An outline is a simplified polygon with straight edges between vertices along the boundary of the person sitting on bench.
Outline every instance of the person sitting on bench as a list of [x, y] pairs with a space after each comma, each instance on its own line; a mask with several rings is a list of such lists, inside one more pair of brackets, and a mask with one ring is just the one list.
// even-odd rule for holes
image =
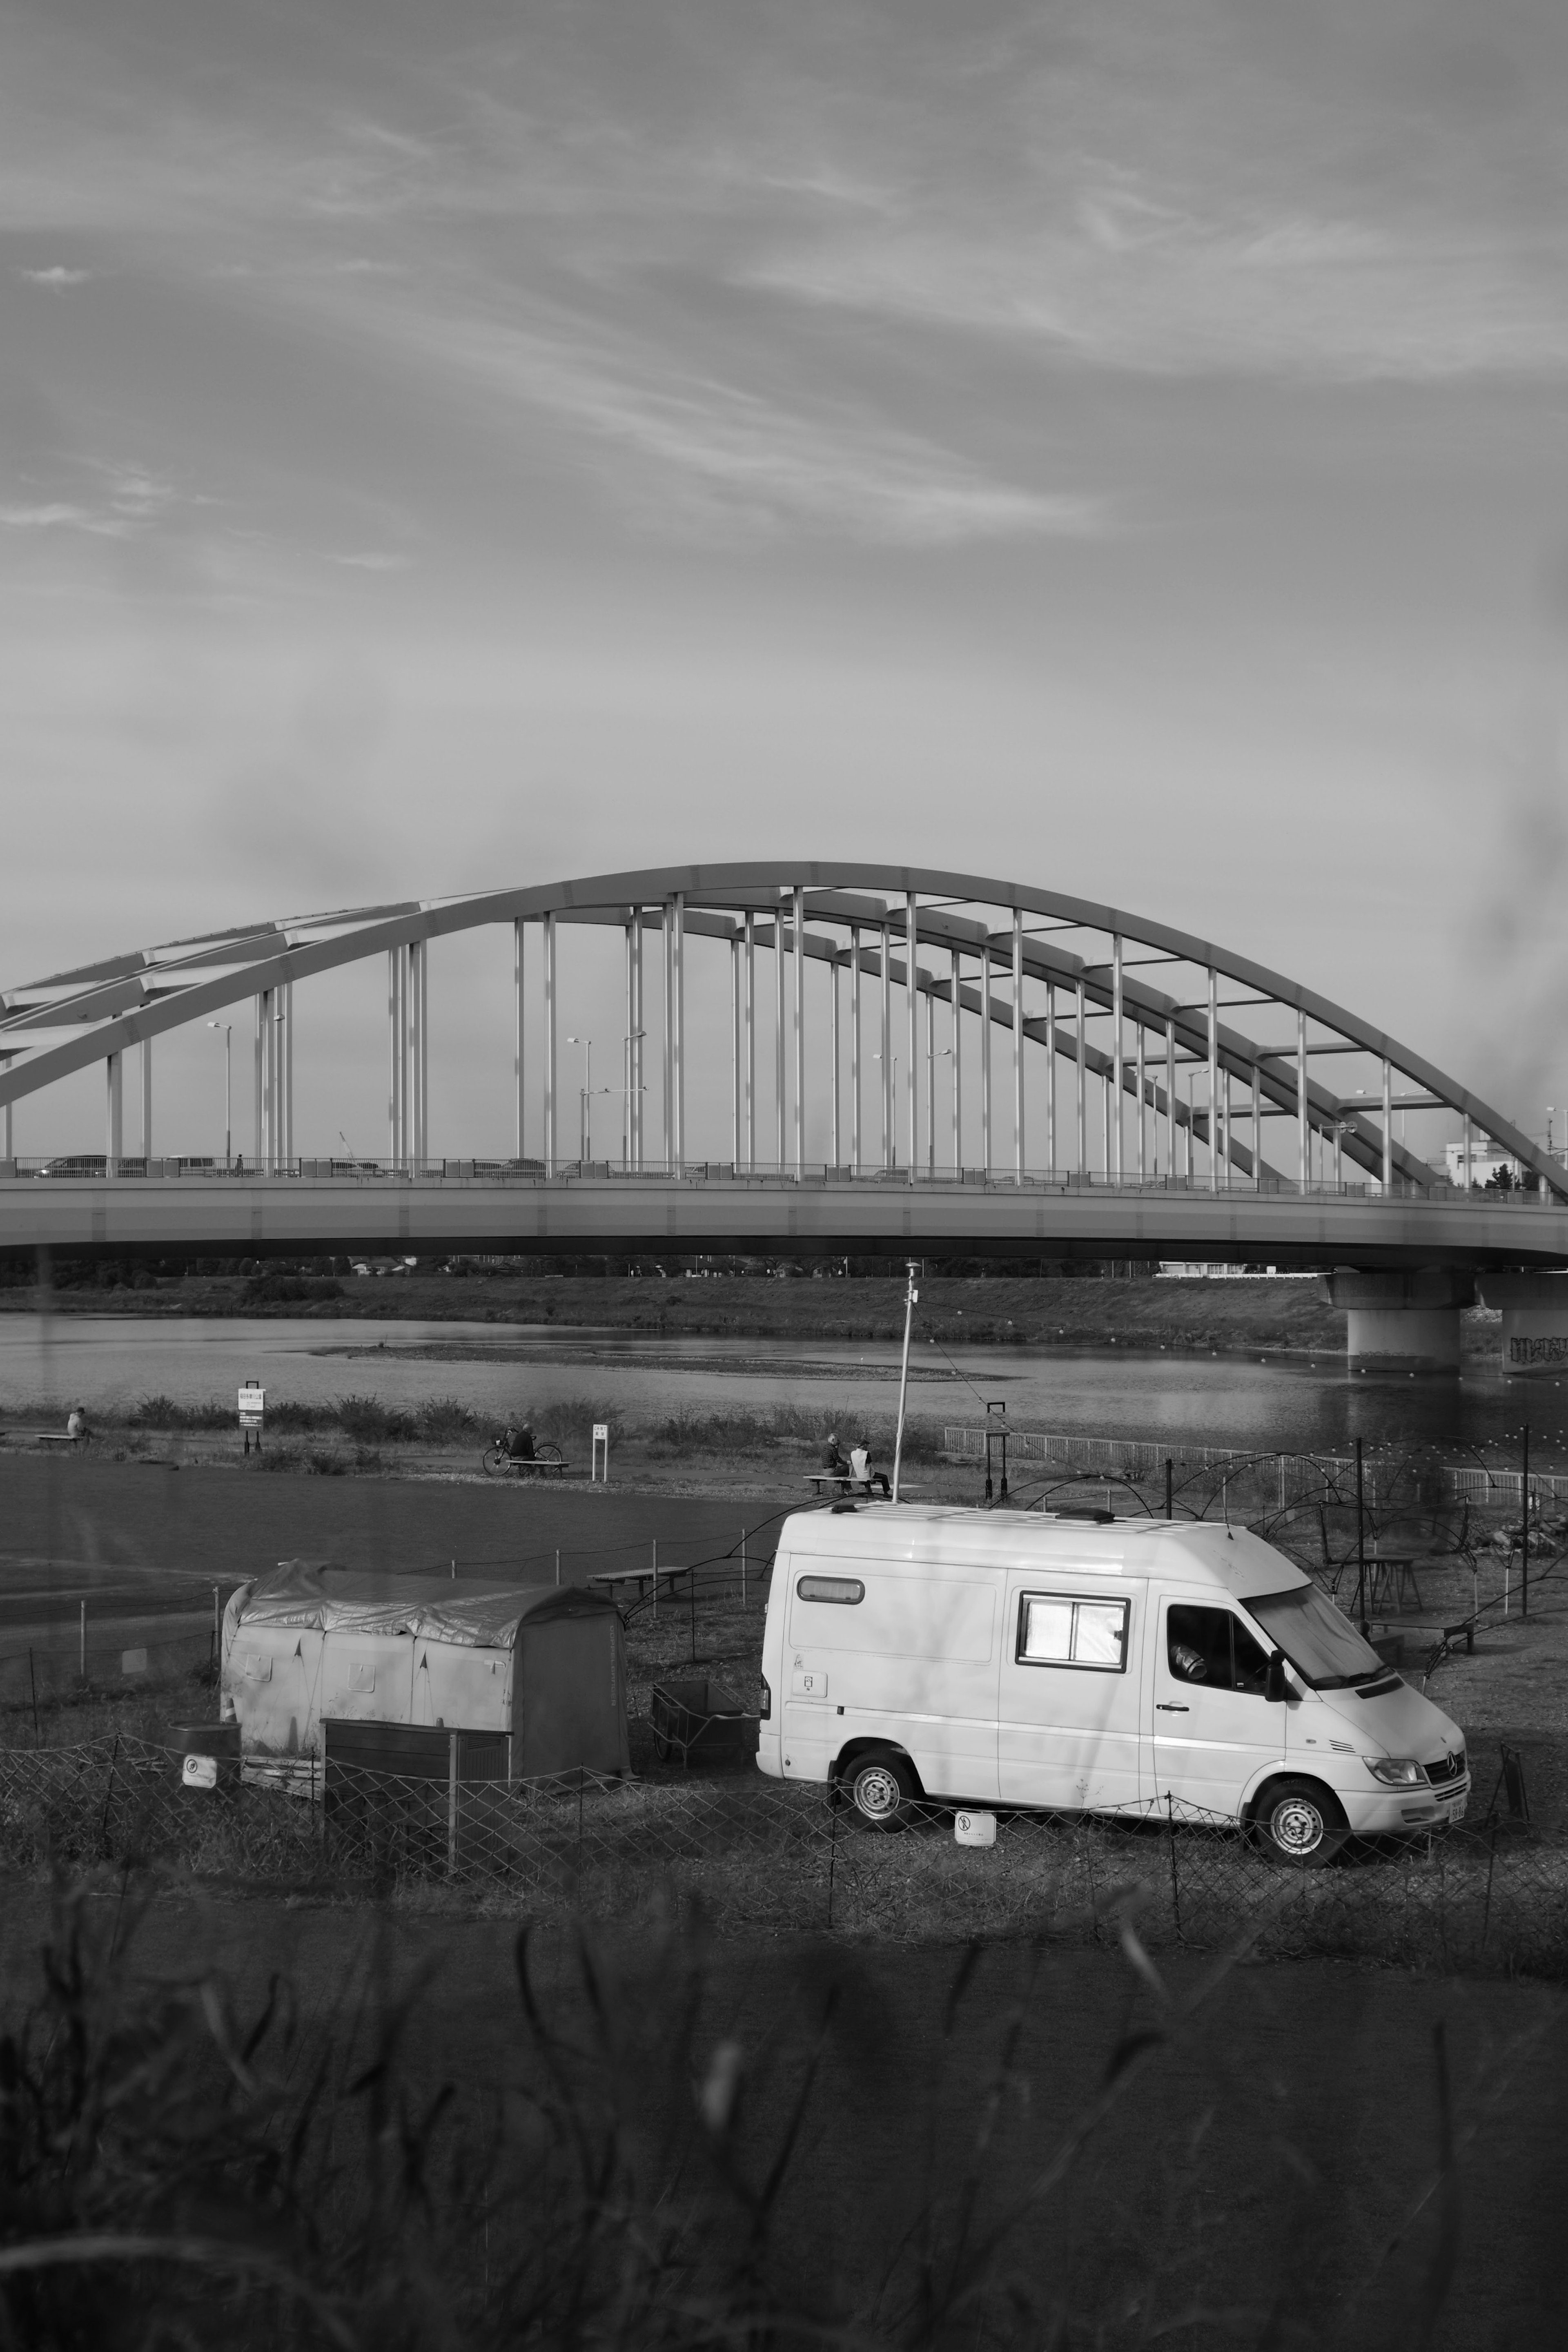
[[535, 1439], [530, 1426], [526, 1423], [517, 1427], [509, 1427], [505, 1433], [508, 1458], [514, 1461], [531, 1462], [536, 1459]]
[[851, 1465], [841, 1454], [836, 1433], [830, 1434], [821, 1451], [821, 1460], [822, 1468], [825, 1472], [846, 1477], [850, 1475]]
[[863, 1443], [852, 1450], [850, 1460], [851, 1474], [855, 1483], [864, 1486], [869, 1496], [879, 1483], [883, 1496], [886, 1499], [891, 1497], [890, 1483], [885, 1473], [873, 1470], [870, 1465], [868, 1446]]

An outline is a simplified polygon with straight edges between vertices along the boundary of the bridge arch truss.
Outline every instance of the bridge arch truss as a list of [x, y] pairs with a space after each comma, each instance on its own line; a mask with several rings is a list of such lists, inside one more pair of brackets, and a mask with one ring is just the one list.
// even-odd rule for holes
[[[431, 1166], [428, 1103], [432, 953], [445, 938], [489, 925], [512, 928], [514, 1167], [549, 1178], [581, 1165], [574, 1088], [563, 1086], [558, 936], [565, 925], [618, 932], [623, 1010], [617, 1164], [628, 1173], [680, 1176], [699, 1161], [789, 1182], [814, 1170], [877, 1180], [995, 1181], [1416, 1194], [1448, 1187], [1395, 1130], [1401, 1111], [1447, 1111], [1459, 1123], [1461, 1181], [1489, 1139], [1533, 1174], [1544, 1194], [1568, 1201], [1568, 1171], [1496, 1110], [1408, 1047], [1301, 983], [1165, 923], [1052, 890], [944, 870], [846, 862], [753, 862], [664, 868], [279, 919], [117, 955], [6, 991], [0, 1003], [0, 1159], [14, 1170], [12, 1108], [96, 1062], [105, 1069], [105, 1176], [153, 1173], [152, 1052], [159, 1036], [252, 1004], [250, 1173], [294, 1173], [295, 989], [369, 957], [387, 960], [387, 1170], [409, 1173]], [[687, 1133], [688, 980], [728, 992], [727, 1130], [703, 1137]], [[126, 1055], [137, 1055], [141, 1156], [126, 1159]]]

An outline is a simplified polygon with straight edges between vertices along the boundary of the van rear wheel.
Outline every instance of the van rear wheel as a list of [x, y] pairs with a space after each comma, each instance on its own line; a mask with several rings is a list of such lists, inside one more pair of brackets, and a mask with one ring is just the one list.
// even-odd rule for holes
[[1302, 1867], [1320, 1867], [1331, 1861], [1345, 1843], [1349, 1832], [1337, 1807], [1319, 1785], [1304, 1779], [1278, 1782], [1268, 1793], [1254, 1818], [1264, 1855], [1273, 1862]]
[[906, 1759], [891, 1749], [872, 1750], [856, 1758], [841, 1777], [862, 1825], [886, 1832], [907, 1827], [917, 1791], [915, 1775]]

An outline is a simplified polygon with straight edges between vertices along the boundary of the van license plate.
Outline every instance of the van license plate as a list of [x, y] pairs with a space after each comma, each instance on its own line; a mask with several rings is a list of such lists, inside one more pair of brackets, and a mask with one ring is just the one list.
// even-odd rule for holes
[[1448, 1801], [1447, 1816], [1450, 1823], [1456, 1823], [1463, 1819], [1467, 1811], [1468, 1793]]

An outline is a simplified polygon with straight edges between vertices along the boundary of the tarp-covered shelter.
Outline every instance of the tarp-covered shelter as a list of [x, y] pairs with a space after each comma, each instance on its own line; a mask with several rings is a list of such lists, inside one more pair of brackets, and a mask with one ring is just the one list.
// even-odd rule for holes
[[507, 1780], [532, 1779], [580, 1769], [612, 1775], [630, 1770], [623, 1633], [613, 1602], [583, 1589], [538, 1584], [472, 1591], [437, 1577], [393, 1577], [294, 1559], [235, 1591], [225, 1616], [221, 1664], [222, 1717], [238, 1723], [242, 1759], [303, 1759], [324, 1754], [323, 1722], [396, 1725], [506, 1737]]

